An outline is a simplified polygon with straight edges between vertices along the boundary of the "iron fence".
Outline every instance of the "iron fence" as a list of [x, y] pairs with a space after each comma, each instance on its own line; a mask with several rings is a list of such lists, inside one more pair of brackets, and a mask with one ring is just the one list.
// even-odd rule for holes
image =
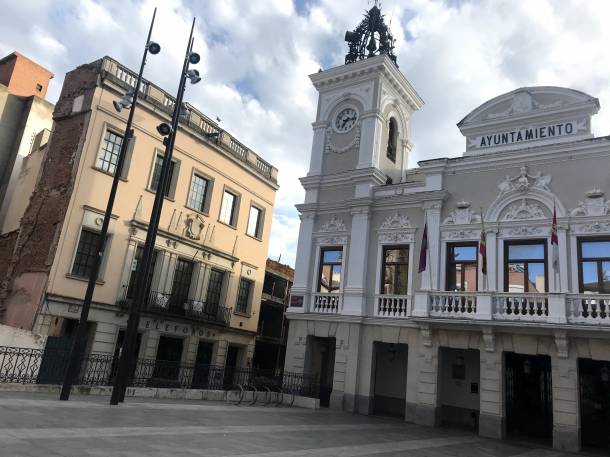
[[[138, 359], [133, 378], [127, 383], [133, 387], [159, 387], [189, 389], [227, 390], [239, 385], [260, 388], [280, 389], [285, 392], [310, 397], [318, 397], [319, 387], [316, 377], [310, 375], [273, 370], [267, 370], [205, 364], [189, 364], [151, 359]], [[21, 348], [0, 346], [0, 383], [43, 384], [61, 384], [68, 364], [70, 351]], [[82, 363], [77, 384], [91, 386], [111, 386], [117, 371], [119, 358], [111, 354], [93, 353], [85, 357]]]

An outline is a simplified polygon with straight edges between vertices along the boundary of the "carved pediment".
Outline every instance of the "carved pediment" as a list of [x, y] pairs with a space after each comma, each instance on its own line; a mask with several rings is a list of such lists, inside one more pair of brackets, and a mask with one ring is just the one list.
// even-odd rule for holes
[[385, 221], [380, 225], [380, 230], [398, 230], [410, 228], [411, 226], [408, 216], [404, 215], [400, 215], [397, 210], [394, 214], [385, 219]]

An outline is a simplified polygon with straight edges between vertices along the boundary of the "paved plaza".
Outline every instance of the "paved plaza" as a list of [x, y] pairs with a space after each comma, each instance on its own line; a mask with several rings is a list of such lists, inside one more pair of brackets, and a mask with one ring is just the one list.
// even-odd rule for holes
[[139, 399], [129, 399], [123, 406], [109, 407], [107, 397], [75, 396], [68, 402], [58, 402], [55, 396], [43, 394], [0, 392], [0, 457], [80, 457], [84, 456], [107, 457], [190, 457], [194, 456], [287, 457], [349, 456], [488, 457], [558, 457], [572, 455], [529, 445], [483, 439], [466, 432], [450, 429], [433, 429], [390, 419], [330, 411], [325, 409], [317, 411], [293, 408], [235, 406], [219, 402], [197, 402]]

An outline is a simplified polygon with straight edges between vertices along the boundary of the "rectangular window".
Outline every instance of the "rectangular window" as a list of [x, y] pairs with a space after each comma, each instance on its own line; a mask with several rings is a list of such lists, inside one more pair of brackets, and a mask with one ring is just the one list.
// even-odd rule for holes
[[100, 235], [96, 232], [83, 228], [80, 237], [72, 269], [72, 275], [85, 278], [89, 277], [92, 271], [97, 255], [97, 247], [100, 237]]
[[447, 263], [446, 290], [451, 291], [465, 291], [470, 292], [477, 291], [478, 243], [469, 243], [467, 244], [449, 244], [447, 247]]
[[258, 239], [261, 235], [261, 225], [262, 210], [254, 206], [251, 206], [250, 209], [248, 224], [247, 229], [247, 234]]
[[342, 271], [342, 257], [343, 255], [342, 248], [332, 247], [334, 248], [322, 248], [318, 286], [318, 291], [324, 293], [336, 293], [340, 292]]
[[238, 291], [235, 311], [241, 313], [247, 313], [248, 309], [250, 294], [253, 283], [252, 281], [247, 279], [241, 278], [240, 281]]
[[113, 175], [115, 174], [121, 147], [123, 141], [123, 137], [108, 130], [107, 130], [104, 136], [100, 153], [98, 158], [97, 167], [101, 170]]
[[176, 264], [172, 286], [171, 297], [171, 302], [173, 306], [179, 309], [184, 309], [184, 305], [188, 299], [189, 292], [194, 268], [194, 263], [190, 261], [178, 258]]
[[219, 220], [225, 224], [235, 226], [237, 196], [229, 191], [225, 190], [223, 194], [222, 200]]
[[407, 246], [383, 246], [381, 294], [400, 295], [406, 295], [408, 292], [408, 268], [409, 250]]
[[[150, 189], [155, 192], [156, 192], [159, 185], [161, 175], [161, 171], [164, 159], [162, 155], [156, 155], [155, 162], [153, 172], [150, 185]], [[172, 193], [171, 191], [172, 185], [174, 178], [175, 161], [172, 160], [169, 167], [169, 172], [166, 185], [164, 192], [164, 197], [170, 197]]]
[[578, 243], [579, 281], [580, 292], [589, 293], [610, 293], [610, 240], [595, 240], [579, 239]]
[[[132, 266], [132, 270], [130, 275], [129, 280], [126, 296], [126, 298], [131, 299], [135, 298], [135, 292], [137, 277], [142, 260], [143, 254], [143, 246], [138, 246], [133, 260]], [[157, 257], [158, 251], [155, 250], [152, 256], [152, 260], [149, 269], [146, 287], [147, 289], [147, 294], [151, 286]]]
[[206, 208], [207, 193], [209, 182], [209, 180], [200, 176], [201, 175], [194, 174], [192, 179], [190, 191], [188, 201], [188, 206], [198, 211], [205, 212]]
[[547, 254], [546, 241], [541, 240], [527, 241], [505, 242], [505, 290], [509, 292], [527, 292], [534, 293], [547, 291]]
[[210, 272], [206, 297], [206, 304], [212, 309], [219, 307], [222, 290], [222, 287], [224, 279], [225, 272], [213, 269]]

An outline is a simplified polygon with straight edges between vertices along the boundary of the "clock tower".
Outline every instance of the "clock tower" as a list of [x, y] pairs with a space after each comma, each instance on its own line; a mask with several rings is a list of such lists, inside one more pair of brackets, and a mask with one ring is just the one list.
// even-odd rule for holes
[[367, 13], [355, 30], [346, 32], [345, 39], [349, 48], [344, 65], [315, 73], [309, 77], [319, 93], [309, 171], [301, 181], [306, 191], [305, 202], [298, 206], [301, 219], [293, 295], [296, 303], [303, 303], [302, 309], [306, 313], [315, 294], [327, 287], [320, 285], [321, 270], [323, 261], [320, 253], [332, 245], [342, 248], [339, 287], [344, 299], [340, 306], [343, 314], [362, 315], [365, 298], [366, 259], [368, 255], [368, 234], [372, 215], [370, 209], [375, 189], [381, 186], [400, 183], [404, 179], [411, 147], [410, 122], [412, 114], [423, 106], [423, 101], [399, 69], [394, 51], [394, 40], [377, 3]]

